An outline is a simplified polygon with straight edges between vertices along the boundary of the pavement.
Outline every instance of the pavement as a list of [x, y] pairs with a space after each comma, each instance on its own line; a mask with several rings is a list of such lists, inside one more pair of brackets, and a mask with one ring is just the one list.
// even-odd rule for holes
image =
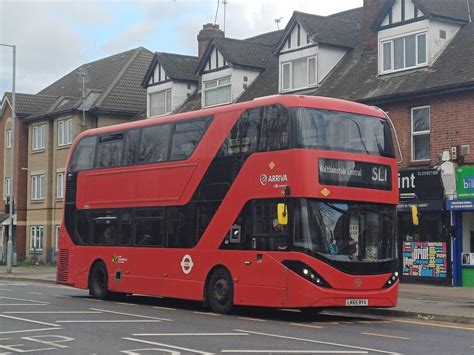
[[[377, 308], [356, 307], [352, 308], [344, 308], [341, 312], [362, 315], [374, 315], [386, 317], [395, 317], [414, 318], [429, 321], [451, 322], [469, 324], [474, 324], [474, 287], [468, 287], [464, 288], [400, 283], [399, 292], [399, 301], [397, 307], [387, 309]], [[32, 265], [12, 267], [12, 273], [7, 273], [6, 266], [0, 265], [0, 280], [23, 281], [31, 282], [56, 283], [56, 267], [41, 265], [37, 266]]]

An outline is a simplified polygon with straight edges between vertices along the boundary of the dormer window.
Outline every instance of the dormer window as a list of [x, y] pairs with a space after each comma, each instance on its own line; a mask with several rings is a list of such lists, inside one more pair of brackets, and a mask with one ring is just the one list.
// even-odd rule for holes
[[381, 41], [381, 60], [382, 68], [381, 72], [385, 73], [423, 66], [428, 64], [427, 57], [427, 36], [426, 32], [399, 37]]
[[317, 83], [316, 72], [316, 56], [308, 57], [282, 63], [281, 66], [281, 91], [286, 91], [299, 89], [315, 85]]
[[172, 109], [171, 89], [165, 90], [156, 92], [149, 94], [150, 116], [157, 116], [166, 114], [171, 113]]
[[231, 103], [231, 77], [226, 77], [224, 78], [207, 81], [204, 82], [204, 106], [206, 107], [218, 105], [223, 104]]

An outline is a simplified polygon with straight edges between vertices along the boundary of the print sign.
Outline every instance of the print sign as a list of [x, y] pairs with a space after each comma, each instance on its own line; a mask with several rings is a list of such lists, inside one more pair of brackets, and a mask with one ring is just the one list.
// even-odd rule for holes
[[458, 199], [474, 199], [474, 166], [464, 166], [457, 169], [456, 182], [457, 183], [456, 190]]
[[403, 276], [427, 277], [442, 278], [447, 278], [447, 247], [445, 242], [403, 242], [403, 249], [402, 253], [403, 259]]

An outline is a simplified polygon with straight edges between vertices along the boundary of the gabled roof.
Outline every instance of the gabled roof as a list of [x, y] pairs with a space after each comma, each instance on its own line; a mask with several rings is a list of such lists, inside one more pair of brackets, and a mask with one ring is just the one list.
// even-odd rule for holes
[[[39, 95], [16, 93], [15, 98], [15, 115], [22, 118], [33, 114], [38, 111], [42, 111], [48, 108], [57, 100], [58, 96]], [[7, 101], [11, 107], [12, 101], [12, 93], [7, 91], [4, 95], [2, 102], [2, 113], [5, 108], [5, 104]]]
[[360, 7], [356, 8], [347, 10], [337, 13], [329, 15], [327, 17], [334, 18], [341, 20], [344, 20], [356, 22], [360, 22], [362, 21], [363, 11], [363, 7]]
[[[474, 11], [474, 0], [412, 0], [415, 5], [420, 9], [424, 16], [424, 17], [443, 20], [447, 20], [456, 22], [465, 23], [469, 22], [468, 1], [469, 1], [472, 14]], [[372, 29], [375, 31], [379, 30], [381, 24], [394, 4], [396, 0], [387, 0], [382, 10], [376, 17], [372, 25]]]
[[272, 46], [256, 43], [250, 40], [240, 40], [228, 38], [214, 38], [211, 41], [204, 55], [201, 60], [197, 69], [197, 74], [201, 73], [214, 48], [215, 48], [221, 53], [225, 60], [233, 66], [247, 67], [262, 70], [268, 68], [271, 62]]
[[273, 31], [265, 33], [245, 39], [247, 41], [253, 42], [254, 43], [272, 46], [276, 45], [280, 40], [284, 32], [283, 28], [282, 30]]
[[191, 56], [162, 52], [155, 52], [150, 65], [141, 86], [145, 87], [148, 85], [150, 78], [153, 74], [158, 63], [160, 63], [167, 75], [172, 80], [177, 80], [198, 82], [196, 72], [199, 62], [199, 58], [196, 56]]
[[279, 52], [283, 46], [288, 36], [292, 31], [298, 22], [311, 37], [313, 42], [349, 48], [355, 48], [358, 32], [358, 23], [355, 21], [340, 19], [337, 17], [327, 17], [294, 11], [292, 17], [285, 28], [284, 33], [275, 49], [275, 52]]
[[33, 114], [35, 118], [49, 114], [55, 114], [68, 110], [77, 109], [82, 103], [82, 79], [81, 72], [85, 74], [85, 87], [88, 95], [91, 91], [101, 94], [88, 109], [121, 114], [132, 114], [142, 111], [146, 106], [146, 92], [140, 84], [149, 66], [153, 53], [142, 47], [131, 50], [113, 55], [99, 60], [82, 65], [64, 76], [38, 93], [42, 96], [46, 95], [67, 98], [67, 101], [57, 102], [55, 107]]

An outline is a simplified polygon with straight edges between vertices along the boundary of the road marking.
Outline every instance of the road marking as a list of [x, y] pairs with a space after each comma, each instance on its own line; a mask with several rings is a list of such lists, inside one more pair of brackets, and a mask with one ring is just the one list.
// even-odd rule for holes
[[55, 330], [55, 331], [63, 329], [61, 328], [41, 328], [39, 329], [19, 330], [12, 331], [8, 331], [0, 332], [0, 334], [6, 334], [23, 333], [31, 332], [44, 331]]
[[137, 306], [137, 304], [122, 302], [112, 302], [115, 304], [122, 305], [133, 306]]
[[176, 311], [176, 309], [174, 308], [163, 307], [157, 306], [153, 306], [153, 308], [159, 309], [172, 311]]
[[61, 295], [54, 295], [54, 297], [62, 298], [73, 299], [77, 299], [76, 297]]
[[243, 333], [136, 333], [131, 335], [135, 336], [246, 336], [249, 334]]
[[43, 293], [35, 292], [28, 292], [28, 294], [39, 295], [43, 295]]
[[245, 320], [260, 322], [267, 322], [265, 321], [267, 320], [263, 319], [248, 317], [238, 317], [238, 319]]
[[48, 304], [39, 304], [23, 303], [0, 303], [0, 306], [44, 306]]
[[104, 302], [102, 300], [91, 298], [82, 298], [85, 300], [97, 302]]
[[0, 299], [7, 299], [19, 301], [30, 302], [41, 304], [51, 304], [48, 302], [40, 301], [27, 299], [17, 298], [10, 297], [0, 296]]
[[0, 317], [2, 317], [17, 320], [32, 323], [41, 324], [53, 327], [59, 327], [59, 325], [55, 324], [48, 323], [44, 322], [31, 320], [17, 317], [9, 316], [2, 314], [0, 314]]
[[12, 292], [15, 290], [9, 289], [0, 289], [0, 291], [8, 291]]
[[357, 321], [357, 323], [366, 324], [372, 324], [393, 323], [392, 321], [384, 320], [360, 320], [362, 321]]
[[336, 346], [345, 348], [349, 348], [362, 350], [367, 351], [372, 351], [389, 354], [396, 355], [400, 355], [400, 353], [396, 353], [394, 352], [375, 349], [348, 345], [346, 344], [342, 344], [330, 342], [320, 341], [310, 339], [293, 337], [286, 336], [266, 333], [250, 331], [237, 329], [234, 329], [234, 331], [242, 332], [250, 334], [260, 335], [278, 338], [294, 340], [312, 343], [322, 344]]
[[193, 311], [194, 314], [197, 314], [211, 316], [221, 316], [221, 314], [214, 313], [210, 312], [205, 312]]
[[160, 320], [144, 319], [142, 320], [61, 320], [55, 321], [58, 323], [158, 323], [162, 321]]
[[445, 328], [452, 329], [458, 329], [463, 330], [474, 331], [474, 327], [462, 326], [446, 324], [441, 324], [424, 322], [414, 321], [407, 320], [393, 319], [393, 323], [394, 322], [419, 325], [425, 325], [435, 327]]
[[302, 327], [312, 328], [319, 329], [323, 329], [324, 327], [316, 325], [307, 324], [301, 323], [289, 323], [290, 325]]
[[361, 334], [365, 335], [381, 337], [391, 338], [405, 340], [410, 340], [412, 339], [408, 337], [398, 336], [390, 335], [374, 333], [370, 333], [362, 332]]
[[346, 321], [340, 321], [341, 324], [354, 324], [354, 322]]
[[101, 309], [91, 308], [92, 311], [97, 311], [107, 313], [117, 314], [122, 315], [126, 315], [126, 316], [142, 318], [147, 319], [165, 321], [172, 321], [174, 320], [163, 318], [153, 317], [141, 315], [138, 315], [129, 313], [113, 311]]
[[28, 312], [24, 311], [8, 311], [6, 312], [1, 312], [4, 314], [100, 314], [103, 312], [93, 311], [32, 311]]
[[139, 342], [147, 344], [159, 346], [163, 346], [169, 348], [181, 350], [189, 352], [194, 352], [199, 354], [208, 355], [213, 355], [213, 353], [205, 352], [198, 350], [187, 348], [174, 346], [172, 345], [154, 342], [138, 339], [130, 338], [126, 337], [122, 337], [122, 339], [132, 341]]
[[330, 351], [332, 350], [250, 350], [244, 349], [246, 350], [221, 350], [222, 353], [265, 353], [269, 354], [278, 353], [285, 353], [308, 354], [368, 354], [368, 351], [349, 351], [345, 350], [341, 351], [336, 350]]

